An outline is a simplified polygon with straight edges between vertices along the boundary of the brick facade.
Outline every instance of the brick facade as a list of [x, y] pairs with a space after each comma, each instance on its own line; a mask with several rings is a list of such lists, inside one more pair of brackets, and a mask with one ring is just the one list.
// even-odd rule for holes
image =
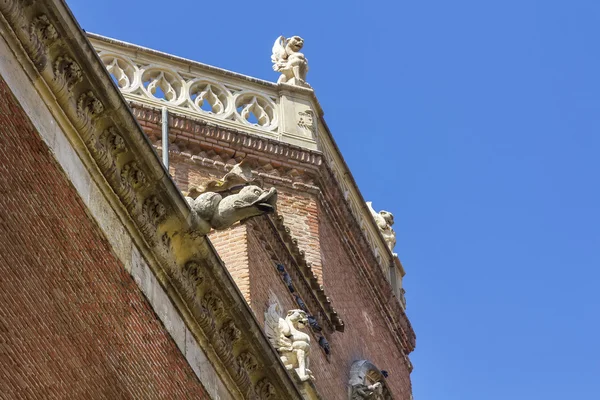
[[113, 254], [101, 232], [87, 213], [84, 205], [4, 82], [0, 78], [0, 169], [0, 294], [0, 340], [3, 349], [0, 367], [0, 397], [9, 399], [28, 398], [136, 398], [182, 398], [199, 399], [208, 398], [203, 387], [133, 280]]
[[[390, 374], [386, 382], [396, 400], [410, 400], [412, 391], [410, 377], [411, 367], [406, 356], [414, 347], [414, 334], [406, 317], [361, 233], [360, 228], [341, 199], [343, 194], [331, 190], [327, 193], [297, 189], [288, 183], [278, 184], [270, 180], [265, 186], [275, 186], [278, 191], [278, 214], [283, 217], [285, 226], [322, 285], [336, 310], [344, 320], [346, 328], [344, 332], [337, 332], [328, 325], [323, 317], [319, 321], [324, 328], [322, 333], [312, 333], [311, 367], [319, 393], [326, 399], [347, 399], [347, 387], [351, 365], [354, 361], [366, 359]], [[260, 323], [264, 324], [264, 313], [269, 302], [275, 298], [285, 310], [299, 308], [295, 298], [284, 283], [276, 268], [276, 263], [282, 263], [291, 271], [295, 267], [291, 258], [277, 256], [289, 251], [278, 235], [263, 227], [268, 225], [267, 217], [259, 217], [225, 231], [211, 233], [210, 239], [250, 305]], [[184, 192], [211, 179], [222, 177], [226, 170], [224, 165], [239, 162], [239, 158], [228, 159], [225, 155], [212, 152], [212, 144], [196, 146], [202, 150], [202, 157], [195, 158], [179, 153], [180, 148], [171, 144], [170, 172], [176, 182]], [[384, 312], [394, 312], [401, 327], [409, 335], [408, 339], [399, 339], [394, 328], [398, 322], [390, 322]], [[159, 122], [141, 121], [149, 136], [156, 142]], [[332, 354], [328, 357], [317, 344], [321, 334], [329, 342]], [[318, 314], [316, 306], [307, 298], [303, 298], [311, 313]], [[262, 179], [271, 179], [272, 175], [261, 174]], [[305, 292], [314, 289], [308, 283]], [[325, 178], [319, 183], [329, 186]], [[296, 280], [295, 285], [306, 284]], [[381, 299], [375, 300], [375, 291]]]
[[248, 304], [252, 303], [252, 297], [250, 291], [249, 251], [248, 246], [247, 229], [246, 225], [239, 223], [229, 229], [224, 231], [214, 231], [210, 233], [209, 237], [215, 248], [244, 297]]
[[[381, 315], [374, 305], [370, 293], [364, 289], [364, 283], [355, 272], [349, 257], [344, 251], [340, 240], [332, 229], [326, 217], [319, 225], [323, 235], [321, 252], [324, 260], [324, 278], [328, 281], [337, 283], [327, 285], [326, 289], [334, 305], [344, 320], [346, 328], [343, 332], [335, 332], [329, 329], [322, 322], [323, 332], [319, 333], [310, 330], [312, 343], [310, 358], [311, 368], [320, 394], [327, 400], [347, 400], [346, 387], [348, 383], [350, 367], [354, 361], [367, 359], [380, 368], [388, 371], [390, 376], [387, 382], [396, 400], [409, 400], [411, 392], [410, 373], [403, 360], [403, 356], [395, 345], [393, 337]], [[274, 258], [272, 251], [268, 251], [266, 247], [278, 245], [278, 238], [252, 228], [265, 222], [261, 221], [249, 221], [248, 247], [250, 270], [250, 289], [253, 309], [260, 323], [264, 323], [264, 312], [269, 301], [276, 298], [285, 310], [298, 308], [294, 295], [300, 291], [291, 294], [277, 271], [275, 262], [283, 262], [287, 269], [295, 267], [288, 262]], [[319, 346], [318, 341], [322, 334], [330, 344], [331, 352], [329, 358]], [[304, 299], [311, 313], [316, 314], [308, 299]]]

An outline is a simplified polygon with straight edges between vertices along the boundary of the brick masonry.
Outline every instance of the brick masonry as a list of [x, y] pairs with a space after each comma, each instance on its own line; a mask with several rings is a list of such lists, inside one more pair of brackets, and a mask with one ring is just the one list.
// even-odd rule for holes
[[2, 348], [0, 367], [0, 397], [9, 399], [28, 398], [184, 398], [197, 399], [208, 398], [205, 390], [131, 277], [112, 253], [108, 243], [89, 215], [74, 189], [36, 132], [5, 83], [0, 78], [0, 194], [0, 341]]
[[247, 302], [251, 305], [250, 282], [250, 278], [248, 254], [247, 229], [246, 225], [238, 223], [230, 229], [223, 231], [214, 231], [208, 236], [212, 243]]
[[[319, 393], [327, 400], [347, 400], [346, 390], [350, 368], [354, 361], [367, 359], [380, 368], [388, 371], [390, 375], [387, 382], [396, 400], [409, 400], [411, 392], [410, 374], [403, 360], [403, 356], [394, 343], [394, 339], [381, 315], [375, 307], [369, 292], [365, 290], [364, 284], [353, 270], [351, 259], [344, 251], [340, 240], [330, 226], [328, 221], [325, 217], [320, 224], [323, 236], [321, 252], [324, 260], [324, 278], [329, 282], [336, 282], [325, 286], [333, 304], [344, 320], [346, 327], [345, 332], [326, 332], [325, 336], [331, 347], [331, 355], [328, 361], [324, 352], [318, 345], [318, 335], [313, 333], [311, 339], [313, 344], [310, 359], [311, 367]], [[275, 262], [265, 249], [266, 243], [277, 243], [277, 238], [271, 237], [259, 238], [250, 228], [248, 238], [248, 247], [250, 270], [250, 290], [252, 301], [252, 308], [260, 322], [264, 324], [264, 314], [270, 298], [276, 298], [285, 310], [299, 308], [293, 296], [283, 282], [276, 269]], [[285, 268], [293, 268], [288, 264]]]

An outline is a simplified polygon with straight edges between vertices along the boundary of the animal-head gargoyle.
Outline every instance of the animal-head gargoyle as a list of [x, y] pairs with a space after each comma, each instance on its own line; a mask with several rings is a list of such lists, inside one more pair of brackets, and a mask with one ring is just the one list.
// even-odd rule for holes
[[197, 230], [202, 234], [207, 234], [211, 229], [222, 230], [227, 229], [235, 223], [253, 217], [276, 211], [277, 190], [274, 188], [267, 190], [253, 185], [243, 187], [238, 193], [229, 195], [225, 197], [221, 194], [213, 192], [207, 192], [200, 195], [193, 200], [190, 196], [186, 198], [197, 218], [196, 222], [198, 227]]

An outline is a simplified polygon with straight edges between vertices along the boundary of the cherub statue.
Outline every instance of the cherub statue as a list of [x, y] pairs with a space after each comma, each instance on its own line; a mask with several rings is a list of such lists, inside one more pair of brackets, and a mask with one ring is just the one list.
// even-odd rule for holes
[[306, 313], [302, 310], [296, 309], [288, 311], [285, 319], [281, 317], [281, 314], [277, 303], [272, 303], [265, 314], [265, 332], [271, 343], [280, 355], [281, 360], [287, 369], [295, 369], [301, 381], [306, 381], [314, 378], [310, 370], [308, 369], [309, 363], [308, 355], [310, 347], [310, 339], [309, 335], [299, 330], [305, 328], [308, 324], [308, 319]]
[[288, 39], [281, 35], [275, 42], [273, 46], [271, 59], [273, 63], [273, 70], [282, 74], [276, 83], [288, 83], [293, 85], [311, 87], [305, 81], [308, 70], [308, 63], [303, 53], [299, 53], [305, 41], [299, 36], [293, 36]]
[[382, 234], [384, 239], [390, 250], [393, 252], [393, 249], [396, 243], [396, 236], [395, 231], [391, 228], [394, 223], [394, 219], [393, 214], [387, 211], [383, 210], [378, 213], [374, 210], [372, 206], [372, 202], [366, 202], [367, 205], [378, 227]]

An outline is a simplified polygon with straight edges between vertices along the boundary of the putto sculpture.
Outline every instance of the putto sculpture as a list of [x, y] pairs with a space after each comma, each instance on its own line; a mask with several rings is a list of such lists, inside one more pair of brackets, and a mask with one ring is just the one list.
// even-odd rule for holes
[[286, 83], [299, 86], [310, 87], [306, 82], [306, 75], [308, 71], [308, 63], [303, 53], [300, 52], [305, 41], [299, 36], [293, 36], [287, 39], [283, 36], [278, 37], [273, 46], [271, 59], [273, 63], [273, 70], [282, 74], [276, 83]]
[[387, 211], [383, 210], [379, 212], [375, 211], [372, 206], [372, 202], [366, 202], [367, 205], [379, 229], [383, 236], [384, 240], [392, 253], [396, 242], [396, 236], [395, 232], [392, 227], [394, 223], [394, 219], [393, 214]]
[[263, 189], [255, 185], [248, 185], [252, 180], [252, 176], [238, 164], [222, 179], [208, 182], [202, 189], [192, 189], [186, 198], [194, 214], [194, 224], [198, 232], [203, 235], [209, 233], [211, 229], [221, 230], [229, 228], [235, 223], [253, 217], [276, 211], [277, 192], [275, 188]]
[[296, 309], [288, 311], [286, 317], [282, 319], [278, 303], [272, 303], [265, 313], [265, 332], [274, 348], [277, 350], [284, 365], [288, 370], [295, 369], [298, 376], [301, 381], [306, 381], [314, 378], [311, 372], [308, 368], [309, 364], [308, 354], [310, 349], [310, 336], [300, 330], [308, 326], [308, 320], [306, 312], [302, 310]]

